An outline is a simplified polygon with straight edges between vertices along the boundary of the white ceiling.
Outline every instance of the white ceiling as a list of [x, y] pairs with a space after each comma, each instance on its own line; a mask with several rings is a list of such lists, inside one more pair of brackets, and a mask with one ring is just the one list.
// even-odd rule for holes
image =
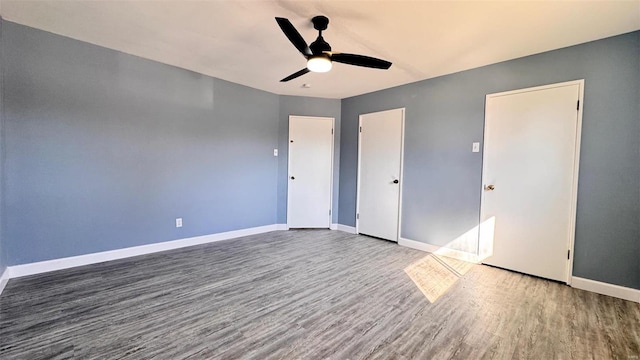
[[[4, 19], [230, 81], [279, 94], [335, 98], [343, 98], [598, 39], [640, 29], [640, 0], [626, 1], [367, 1], [177, 1], [102, 1], [0, 0], [0, 13]], [[309, 44], [318, 36], [309, 20], [320, 13], [330, 18], [329, 28], [323, 34], [334, 50], [378, 57], [394, 63], [388, 71], [337, 64], [326, 74], [308, 74], [287, 83], [279, 83], [280, 79], [305, 67], [305, 60], [283, 34], [274, 20], [276, 16], [289, 18]], [[311, 84], [311, 88], [302, 88], [303, 83]]]

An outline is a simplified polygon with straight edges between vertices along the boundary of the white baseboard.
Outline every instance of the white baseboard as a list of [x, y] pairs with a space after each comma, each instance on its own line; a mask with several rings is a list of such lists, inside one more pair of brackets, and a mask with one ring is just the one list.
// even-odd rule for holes
[[9, 278], [14, 278], [70, 268], [80, 266], [137, 256], [202, 244], [269, 232], [278, 230], [278, 224], [269, 225], [232, 231], [201, 236], [151, 244], [89, 254], [18, 265], [8, 267], [5, 274], [9, 271]]
[[2, 274], [1, 276], [0, 274], [0, 295], [1, 295], [10, 278], [10, 269], [11, 268], [7, 267]]
[[[289, 224], [277, 224], [277, 230], [288, 230], [290, 229], [288, 225]], [[334, 224], [330, 224], [329, 229], [332, 230], [338, 230], [338, 224], [332, 223]], [[319, 229], [322, 229], [320, 226]], [[313, 228], [315, 227], [311, 227], [309, 228]], [[324, 229], [326, 229], [325, 227]]]
[[346, 232], [352, 234], [356, 234], [356, 230], [355, 227], [353, 227], [345, 225], [340, 224], [336, 224], [336, 230]]
[[640, 303], [640, 290], [602, 282], [573, 276], [571, 279], [571, 286], [578, 289], [584, 290], [627, 300]]
[[400, 237], [398, 243], [399, 245], [419, 250], [453, 258], [469, 262], [478, 263], [479, 261], [479, 257], [477, 254], [469, 253], [458, 250], [451, 249], [437, 246]]

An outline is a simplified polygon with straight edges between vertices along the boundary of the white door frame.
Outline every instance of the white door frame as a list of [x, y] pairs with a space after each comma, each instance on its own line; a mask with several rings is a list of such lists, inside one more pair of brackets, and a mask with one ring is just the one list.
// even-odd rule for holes
[[[570, 221], [571, 230], [569, 236], [568, 242], [569, 258], [567, 264], [567, 275], [566, 284], [571, 285], [574, 256], [575, 233], [576, 227], [577, 199], [579, 168], [581, 140], [581, 134], [584, 103], [584, 88], [585, 80], [577, 80], [540, 86], [509, 91], [491, 94], [486, 94], [485, 107], [486, 110], [489, 98], [515, 94], [526, 92], [537, 91], [560, 87], [578, 85], [579, 90], [577, 116], [576, 131], [575, 154], [574, 159], [573, 180], [571, 198]], [[484, 155], [487, 150], [487, 144], [484, 140], [483, 149], [483, 160], [481, 181], [483, 182], [486, 171], [486, 163], [484, 160]], [[485, 191], [482, 191], [480, 211], [480, 220], [484, 219], [484, 215]], [[487, 130], [486, 114], [485, 116], [484, 130], [483, 137]]]
[[360, 202], [361, 160], [361, 142], [362, 133], [360, 130], [362, 126], [362, 117], [366, 115], [385, 112], [389, 111], [400, 110], [402, 111], [401, 131], [401, 148], [400, 159], [399, 182], [399, 197], [398, 204], [399, 208], [398, 215], [398, 225], [396, 242], [399, 242], [401, 233], [402, 219], [402, 205], [403, 191], [404, 169], [404, 151], [405, 129], [406, 108], [402, 107], [375, 112], [362, 114], [359, 115], [358, 132], [358, 158], [357, 181], [356, 217], [355, 233], [359, 235], [359, 218]]
[[[287, 126], [287, 132], [289, 132], [290, 121], [292, 117], [297, 117], [317, 119], [330, 119], [332, 124], [331, 145], [331, 153], [330, 186], [329, 202], [328, 223], [328, 228], [331, 228], [333, 212], [333, 190], [334, 168], [335, 137], [335, 118], [331, 117], [323, 117], [300, 115], [289, 115], [288, 119], [289, 119]], [[290, 138], [289, 140], [290, 133], [287, 136], [287, 145], [288, 149], [287, 154], [287, 219], [286, 231], [289, 229], [290, 219], [290, 191], [289, 184], [291, 161], [290, 150]]]

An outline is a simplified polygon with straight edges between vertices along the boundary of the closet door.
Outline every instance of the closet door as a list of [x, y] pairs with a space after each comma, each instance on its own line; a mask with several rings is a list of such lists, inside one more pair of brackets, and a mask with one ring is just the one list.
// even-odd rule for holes
[[570, 273], [570, 254], [575, 228], [575, 212], [577, 192], [577, 171], [579, 148], [579, 99], [583, 82], [572, 82], [491, 95], [487, 95], [483, 163], [483, 193], [481, 209], [481, 224], [494, 223], [493, 240], [493, 253], [483, 262], [500, 267], [555, 280], [566, 282]]
[[289, 117], [288, 187], [287, 210], [287, 223], [289, 228], [330, 228], [331, 215], [333, 152], [333, 134], [334, 118], [293, 116]]
[[399, 229], [400, 193], [401, 185], [403, 138], [404, 116], [404, 108], [361, 115], [360, 119], [358, 177], [358, 201], [356, 219], [356, 227], [358, 233], [372, 236], [397, 242]]

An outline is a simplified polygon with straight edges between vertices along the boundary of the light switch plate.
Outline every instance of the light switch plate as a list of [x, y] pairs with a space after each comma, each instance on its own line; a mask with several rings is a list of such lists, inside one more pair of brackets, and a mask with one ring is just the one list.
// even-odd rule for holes
[[182, 227], [182, 218], [176, 218], [176, 227], [178, 228]]
[[278, 149], [274, 149], [273, 154], [274, 157], [277, 157], [278, 155]]
[[480, 148], [480, 143], [478, 142], [473, 142], [472, 147], [472, 152], [479, 152]]

